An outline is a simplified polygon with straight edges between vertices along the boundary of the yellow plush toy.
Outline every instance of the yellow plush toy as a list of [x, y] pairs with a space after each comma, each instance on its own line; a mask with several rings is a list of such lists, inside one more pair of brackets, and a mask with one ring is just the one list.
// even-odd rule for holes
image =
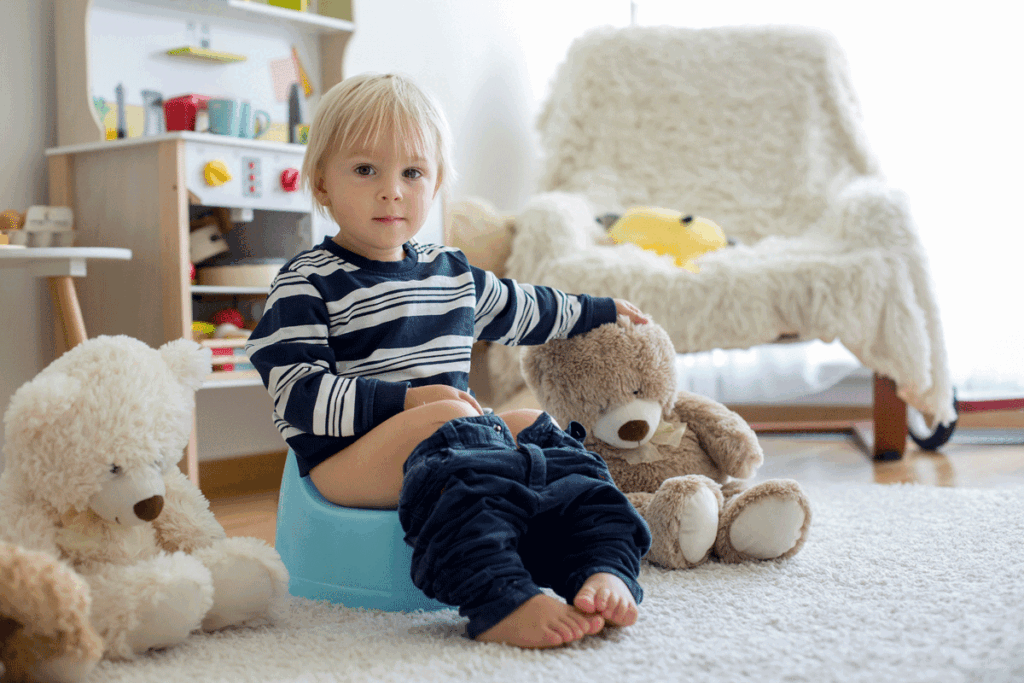
[[608, 235], [617, 244], [630, 243], [659, 254], [674, 256], [676, 265], [695, 273], [700, 272], [693, 260], [703, 254], [725, 246], [728, 241], [722, 229], [711, 220], [669, 209], [653, 207], [632, 207], [612, 223]]

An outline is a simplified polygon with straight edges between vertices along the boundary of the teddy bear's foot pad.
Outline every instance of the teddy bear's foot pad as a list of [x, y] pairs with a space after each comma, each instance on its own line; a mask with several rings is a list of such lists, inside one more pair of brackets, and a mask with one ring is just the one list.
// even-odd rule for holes
[[734, 550], [752, 559], [765, 560], [777, 558], [791, 550], [801, 538], [801, 533], [806, 517], [804, 509], [796, 499], [768, 497], [751, 503], [742, 510], [733, 522], [730, 529], [730, 542]]
[[703, 560], [715, 542], [719, 512], [719, 504], [714, 494], [709, 488], [701, 486], [691, 496], [687, 497], [677, 509], [677, 518], [679, 522], [679, 536], [680, 550], [688, 563], [695, 564]]
[[719, 525], [720, 495], [712, 486], [716, 486], [712, 481], [698, 476], [668, 478], [643, 508], [642, 513], [650, 526], [654, 541], [648, 557], [649, 561], [670, 568], [696, 567], [707, 559], [715, 542]]

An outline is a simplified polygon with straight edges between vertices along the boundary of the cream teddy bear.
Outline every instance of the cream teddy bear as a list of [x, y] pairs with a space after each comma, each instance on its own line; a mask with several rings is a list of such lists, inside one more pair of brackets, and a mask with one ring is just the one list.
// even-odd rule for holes
[[669, 568], [697, 567], [713, 555], [727, 563], [792, 557], [804, 545], [811, 519], [810, 506], [798, 483], [791, 480], [768, 480], [749, 487], [742, 481], [751, 478], [763, 461], [763, 453], [755, 434], [737, 414], [711, 399], [677, 389], [674, 348], [665, 330], [655, 323], [635, 325], [624, 317], [567, 340], [556, 340], [524, 350], [521, 363], [524, 377], [540, 404], [563, 427], [576, 420], [588, 431], [584, 446], [603, 457], [615, 481], [652, 528], [653, 543], [647, 560]]
[[0, 537], [26, 548], [43, 551], [68, 563], [89, 585], [92, 601], [90, 622], [104, 640], [104, 657], [124, 660], [147, 650], [179, 644], [195, 629], [209, 631], [265, 619], [275, 600], [287, 593], [287, 572], [276, 552], [260, 539], [227, 537], [198, 488], [177, 468], [193, 427], [194, 394], [211, 368], [210, 352], [189, 340], [172, 341], [156, 350], [133, 338], [121, 336], [92, 338], [70, 350], [16, 391], [5, 415], [5, 469], [0, 479]]
[[88, 585], [76, 573], [54, 557], [44, 552], [28, 550], [14, 544], [0, 542], [0, 681], [6, 683], [43, 682], [75, 683], [84, 679], [92, 670], [103, 654], [103, 642], [89, 621], [91, 598]]

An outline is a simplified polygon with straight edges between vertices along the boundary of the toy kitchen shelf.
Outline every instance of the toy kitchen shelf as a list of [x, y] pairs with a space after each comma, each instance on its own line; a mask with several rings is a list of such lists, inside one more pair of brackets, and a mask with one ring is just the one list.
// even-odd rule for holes
[[[152, 21], [157, 14], [163, 22], [209, 21], [224, 34], [252, 32], [252, 42], [237, 52], [265, 48], [267, 32], [279, 31], [275, 52], [290, 54], [288, 47], [295, 40], [304, 56], [306, 71], [320, 94], [341, 80], [343, 52], [354, 26], [348, 22], [241, 0], [65, 0], [54, 4], [54, 31], [58, 146], [47, 151], [51, 205], [72, 207], [78, 244], [129, 249], [134, 258], [116, 268], [95, 268], [79, 285], [78, 296], [91, 335], [128, 334], [155, 347], [192, 334], [194, 298], [266, 295], [262, 288], [232, 287], [193, 287], [190, 280], [190, 218], [196, 207], [211, 206], [254, 210], [256, 228], [274, 234], [283, 224], [295, 227], [288, 249], [293, 253], [314, 239], [313, 212], [308, 196], [284, 187], [282, 171], [301, 168], [305, 146], [185, 131], [108, 141], [93, 107], [88, 52], [116, 50], [109, 23], [94, 27], [89, 21], [94, 4], [106, 16], [127, 16], [129, 21]], [[140, 31], [136, 55], [124, 56], [125, 69], [178, 45], [152, 43], [152, 35]], [[233, 178], [221, 184], [210, 184], [202, 171], [210, 161], [220, 161]], [[198, 449], [194, 437], [186, 450], [184, 470], [198, 484]], [[210, 387], [255, 386], [259, 378], [206, 383]], [[89, 33], [106, 30], [102, 40]], [[203, 76], [204, 65], [197, 66], [196, 78]]]
[[[79, 244], [130, 248], [134, 256], [130, 264], [106, 278], [102, 272], [83, 283], [80, 299], [94, 334], [130, 334], [155, 347], [171, 339], [191, 336], [193, 317], [193, 295], [218, 297], [267, 295], [266, 287], [192, 285], [189, 275], [189, 238], [190, 208], [210, 206], [253, 210], [255, 217], [250, 256], [272, 256], [282, 259], [312, 245], [312, 208], [308, 196], [281, 185], [283, 171], [300, 168], [305, 149], [302, 145], [247, 140], [205, 133], [176, 132], [160, 135], [75, 145], [47, 150], [50, 172], [51, 202], [74, 207]], [[203, 172], [209, 162], [221, 162], [232, 178], [219, 185], [210, 185]], [[236, 386], [218, 377], [209, 387]]]

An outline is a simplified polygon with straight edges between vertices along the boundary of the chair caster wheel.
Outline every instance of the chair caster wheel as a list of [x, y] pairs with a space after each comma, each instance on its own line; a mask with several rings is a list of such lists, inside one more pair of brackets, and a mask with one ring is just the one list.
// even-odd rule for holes
[[[949, 441], [956, 428], [958, 420], [956, 418], [949, 424], [939, 424], [935, 430], [931, 430], [920, 413], [909, 405], [907, 411], [908, 433], [912, 440], [923, 450], [933, 451], [938, 449]], [[958, 412], [955, 391], [953, 405], [955, 413], [958, 417]]]

